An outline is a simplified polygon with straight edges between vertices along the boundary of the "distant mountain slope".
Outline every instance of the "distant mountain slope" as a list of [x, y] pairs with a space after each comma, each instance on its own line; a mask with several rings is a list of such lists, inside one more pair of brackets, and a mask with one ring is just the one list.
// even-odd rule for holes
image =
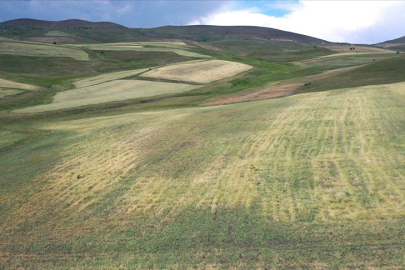
[[23, 40], [46, 42], [71, 43], [97, 43], [127, 41], [144, 41], [155, 40], [178, 39], [197, 41], [214, 41], [231, 38], [269, 40], [296, 41], [311, 45], [315, 44], [328, 43], [327, 41], [299, 34], [270, 28], [247, 26], [205, 26], [201, 25], [191, 26], [168, 26], [146, 29], [134, 28], [130, 28], [117, 24], [109, 22], [90, 22], [82, 20], [48, 21], [29, 19], [18, 19], [0, 23], [0, 36], [2, 37]]
[[279, 40], [298, 41], [307, 44], [313, 44], [328, 43], [327, 41], [300, 34], [270, 28], [250, 26], [221, 26], [199, 25], [192, 26], [167, 26], [150, 29], [140, 29], [140, 32], [150, 37], [173, 39], [183, 39], [201, 41], [214, 41], [229, 38], [253, 39], [274, 40]]
[[148, 40], [137, 30], [128, 28], [121, 25], [109, 22], [90, 22], [76, 19], [60, 21], [48, 21], [29, 19], [17, 19], [0, 23], [0, 36], [8, 38], [33, 41], [44, 42], [73, 43], [97, 43], [142, 40]]
[[405, 36], [398, 38], [380, 43], [376, 44], [375, 45], [375, 46], [384, 48], [388, 49], [401, 51], [405, 51]]

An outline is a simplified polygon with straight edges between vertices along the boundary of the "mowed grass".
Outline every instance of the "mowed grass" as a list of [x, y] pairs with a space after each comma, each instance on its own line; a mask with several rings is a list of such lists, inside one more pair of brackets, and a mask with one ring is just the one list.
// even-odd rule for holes
[[141, 77], [152, 78], [159, 78], [178, 81], [201, 83], [208, 83], [233, 76], [248, 70], [252, 68], [252, 66], [240, 63], [220, 60], [210, 60], [208, 61], [194, 61], [177, 64], [154, 69], [141, 75]]
[[47, 57], [65, 57], [72, 58], [76, 60], [89, 60], [87, 53], [82, 50], [78, 48], [71, 48], [63, 46], [55, 45], [51, 45], [38, 43], [24, 42], [16, 42], [0, 41], [0, 54], [13, 55], [24, 56]]
[[138, 80], [113, 80], [106, 82], [75, 89], [58, 92], [54, 98], [52, 103], [38, 106], [15, 110], [14, 113], [33, 113], [49, 111], [66, 109], [95, 104], [132, 99], [164, 95], [179, 93], [192, 90], [201, 86], [177, 83], [157, 82]]
[[[18, 159], [21, 164], [38, 162], [39, 171], [2, 198], [0, 206], [4, 210], [0, 218], [0, 262], [7, 268], [64, 268], [68, 267], [103, 268], [185, 268], [190, 267], [219, 269], [276, 268], [405, 268], [404, 250], [405, 236], [405, 135], [405, 83], [398, 83], [305, 94], [278, 99], [223, 106], [156, 111], [39, 124], [35, 127], [47, 134], [32, 145], [21, 146], [2, 155], [0, 159], [0, 170], [5, 171], [0, 181], [11, 181], [16, 173], [8, 169], [10, 158]], [[28, 157], [33, 147], [38, 150], [35, 161]], [[55, 157], [47, 166], [43, 162], [49, 160], [49, 152]]]

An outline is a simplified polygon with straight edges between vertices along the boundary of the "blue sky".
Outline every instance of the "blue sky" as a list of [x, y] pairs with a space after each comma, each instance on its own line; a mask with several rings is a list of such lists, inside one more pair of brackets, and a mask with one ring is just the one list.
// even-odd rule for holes
[[405, 35], [405, 29], [401, 26], [405, 25], [405, 1], [353, 1], [281, 0], [277, 1], [267, 0], [240, 0], [236, 1], [228, 0], [223, 1], [213, 0], [137, 0], [133, 1], [119, 0], [6, 0], [1, 0], [0, 5], [0, 21], [4, 21], [21, 18], [30, 18], [55, 21], [70, 19], [80, 19], [92, 21], [110, 21], [129, 27], [147, 28], [168, 25], [210, 24], [215, 25], [253, 25], [274, 28], [309, 35], [331, 41], [371, 44], [403, 36]]

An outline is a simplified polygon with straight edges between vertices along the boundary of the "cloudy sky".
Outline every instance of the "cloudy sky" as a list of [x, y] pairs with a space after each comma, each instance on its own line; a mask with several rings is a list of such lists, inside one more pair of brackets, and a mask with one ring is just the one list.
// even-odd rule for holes
[[214, 0], [135, 0], [131, 1], [117, 0], [0, 0], [0, 22], [20, 18], [30, 18], [55, 21], [75, 18], [92, 21], [111, 21], [128, 27], [147, 28], [168, 25], [183, 25], [198, 24], [221, 25], [249, 25], [269, 27], [308, 35], [330, 41], [372, 44], [400, 37], [405, 36], [405, 1], [355, 1], [287, 0], [276, 1], [270, 0], [226, 0], [222, 1]]

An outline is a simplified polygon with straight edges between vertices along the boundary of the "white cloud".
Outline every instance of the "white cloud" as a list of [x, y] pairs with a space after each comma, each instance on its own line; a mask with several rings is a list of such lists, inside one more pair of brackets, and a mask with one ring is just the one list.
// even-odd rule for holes
[[[251, 25], [269, 27], [303, 34], [331, 41], [340, 42], [365, 43], [371, 44], [399, 37], [405, 35], [405, 30], [402, 28], [405, 23], [405, 1], [301, 1], [296, 4], [287, 3], [283, 8], [291, 11], [283, 17], [268, 16], [256, 9], [232, 10], [224, 12], [213, 13], [192, 22], [189, 24], [232, 25]], [[283, 5], [278, 2], [278, 6]]]

